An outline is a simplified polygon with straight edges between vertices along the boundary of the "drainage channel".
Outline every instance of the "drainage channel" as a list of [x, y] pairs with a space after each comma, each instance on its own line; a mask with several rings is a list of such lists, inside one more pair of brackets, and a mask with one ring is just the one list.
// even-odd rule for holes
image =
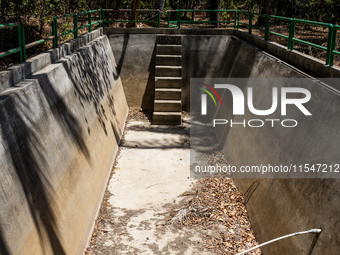
[[[244, 206], [239, 199], [241, 195], [237, 191], [231, 180], [205, 179], [190, 179], [189, 115], [183, 116], [183, 126], [175, 126], [151, 125], [147, 119], [133, 118], [141, 114], [130, 111], [130, 115], [135, 116], [128, 120], [125, 134], [121, 143], [119, 152], [103, 201], [90, 242], [85, 254], [208, 254], [224, 252], [228, 254], [239, 252], [257, 244], [246, 215]], [[216, 201], [216, 207], [209, 203], [213, 197], [219, 197]], [[225, 197], [218, 195], [219, 191], [211, 187], [220, 185], [221, 194]], [[259, 250], [248, 254], [260, 254]], [[200, 208], [205, 203], [206, 209]], [[233, 194], [227, 194], [228, 189]], [[201, 222], [196, 216], [201, 217]]]

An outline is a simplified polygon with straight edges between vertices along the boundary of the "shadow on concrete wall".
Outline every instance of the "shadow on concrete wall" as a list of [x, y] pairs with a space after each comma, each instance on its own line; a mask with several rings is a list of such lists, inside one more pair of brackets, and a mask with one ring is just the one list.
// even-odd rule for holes
[[[25, 90], [36, 86], [36, 90], [42, 92], [38, 97], [41, 102], [36, 103], [40, 106], [48, 104], [49, 109], [43, 109], [40, 118], [52, 113], [55, 120], [69, 137], [86, 159], [90, 162], [90, 149], [86, 146], [84, 129], [78, 115], [74, 115], [69, 106], [70, 102], [65, 100], [55, 88], [59, 85], [55, 81], [51, 81], [45, 73], [31, 77], [39, 82], [22, 89], [19, 94], [15, 93], [0, 99], [4, 99], [4, 107], [0, 107], [0, 122], [4, 145], [8, 149], [9, 161], [13, 166], [23, 191], [36, 229], [39, 235], [40, 243], [45, 251], [49, 245], [54, 255], [62, 255], [67, 254], [61, 242], [61, 234], [57, 224], [56, 212], [51, 208], [50, 203], [55, 191], [49, 180], [48, 168], [49, 160], [46, 156], [45, 149], [50, 145], [41, 143], [42, 139], [41, 135], [47, 130], [41, 130], [48, 127], [32, 119], [33, 113], [28, 103], [31, 99], [32, 93], [26, 93]], [[80, 112], [85, 112], [85, 103], [93, 106], [96, 112], [96, 116], [103, 130], [107, 135], [107, 128], [105, 122], [109, 118], [101, 102], [107, 99], [109, 103], [109, 109], [114, 118], [110, 120], [117, 144], [122, 132], [119, 128], [120, 124], [114, 107], [115, 99], [110, 93], [112, 89], [112, 81], [118, 80], [118, 75], [111, 69], [104, 45], [97, 41], [94, 47], [79, 50], [76, 54], [71, 56], [71, 60], [64, 60], [60, 61], [67, 72], [68, 78], [72, 83], [75, 96], [70, 99], [78, 98], [80, 104], [84, 109]], [[0, 253], [6, 255], [11, 253], [9, 245], [6, 241], [0, 225]], [[91, 131], [87, 129], [90, 136]]]
[[124, 61], [126, 53], [129, 40], [130, 36], [130, 34], [124, 34], [124, 37], [122, 47], [121, 55], [119, 60], [117, 64], [117, 67], [118, 75], [122, 74], [121, 73], [122, 68]]
[[3, 235], [3, 230], [0, 225], [0, 253], [4, 255], [9, 255], [11, 254], [8, 246], [5, 240], [4, 233]]
[[[52, 185], [48, 182], [48, 177], [41, 166], [49, 164], [42, 151], [43, 146], [40, 143], [36, 133], [32, 131], [23, 118], [22, 113], [26, 109], [18, 109], [18, 104], [10, 96], [6, 101], [6, 107], [1, 107], [0, 113], [1, 123], [1, 128], [3, 135], [4, 142], [9, 152], [11, 162], [13, 166], [25, 196], [25, 199], [29, 207], [30, 213], [33, 220], [40, 239], [40, 243], [43, 245], [46, 236], [54, 254], [62, 255], [66, 254], [60, 241], [60, 234], [56, 222], [56, 217], [53, 211], [49, 205]], [[3, 254], [10, 254], [3, 239], [3, 234], [2, 234], [0, 247], [4, 248]], [[67, 128], [76, 134], [75, 126]], [[55, 95], [58, 100], [58, 104], [62, 106], [62, 100]], [[62, 125], [67, 126], [72, 123], [62, 122]], [[62, 114], [67, 118], [68, 116], [67, 111]], [[23, 102], [20, 107], [25, 108], [25, 103]]]
[[[72, 83], [73, 87], [75, 90], [75, 96], [83, 108], [85, 109], [85, 103], [93, 105], [97, 115], [97, 119], [106, 135], [108, 135], [108, 128], [105, 123], [108, 119], [108, 115], [105, 110], [102, 102], [104, 98], [108, 99], [110, 111], [117, 123], [117, 126], [111, 121], [111, 127], [114, 132], [117, 144], [120, 138], [121, 130], [117, 130], [120, 125], [114, 105], [115, 98], [110, 92], [112, 89], [112, 83], [117, 81], [119, 74], [119, 69], [115, 72], [109, 63], [109, 59], [107, 54], [104, 54], [105, 47], [101, 41], [95, 41], [93, 47], [91, 47], [92, 55], [88, 54], [88, 49], [81, 49], [72, 57], [76, 58], [71, 61], [63, 60], [61, 62], [67, 73], [69, 79]], [[88, 134], [92, 133], [88, 128]]]
[[[155, 76], [156, 56], [156, 48], [157, 42], [155, 41], [150, 63], [148, 70], [149, 74], [145, 90], [143, 95], [141, 108], [142, 106], [143, 111], [149, 112], [153, 112], [154, 101], [155, 91]], [[152, 121], [152, 115], [150, 114], [151, 115], [147, 115], [150, 121]]]
[[[129, 127], [129, 130], [132, 131], [150, 133], [161, 133], [165, 135], [161, 138], [155, 139], [144, 139], [142, 134], [141, 138], [135, 141], [129, 141], [128, 143], [122, 140], [121, 147], [125, 148], [129, 148], [134, 149], [132, 148], [145, 149], [158, 149], [165, 150], [178, 148], [179, 149], [189, 149], [189, 139], [190, 141], [189, 131], [188, 127], [182, 126], [178, 126], [174, 128], [170, 128], [166, 126], [163, 127], [159, 126], [134, 125]], [[179, 136], [175, 137], [171, 136], [170, 138], [165, 134], [176, 134]]]

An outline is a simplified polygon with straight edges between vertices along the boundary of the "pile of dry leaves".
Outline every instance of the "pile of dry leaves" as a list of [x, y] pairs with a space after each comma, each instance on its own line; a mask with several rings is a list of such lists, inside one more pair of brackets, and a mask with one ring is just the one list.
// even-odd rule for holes
[[[189, 194], [182, 194], [193, 196], [190, 200], [179, 208], [172, 210], [167, 224], [181, 229], [187, 226], [194, 226], [207, 230], [204, 241], [204, 246], [214, 254], [236, 254], [257, 245], [255, 237], [250, 225], [246, 210], [244, 204], [244, 199], [242, 195], [234, 184], [232, 179], [225, 176], [222, 178], [203, 178], [196, 187], [196, 191]], [[109, 212], [109, 205], [108, 201], [110, 194], [107, 188], [102, 204], [89, 245], [85, 254], [92, 255], [98, 239], [105, 231], [104, 225], [114, 220]], [[227, 164], [222, 151], [217, 148], [209, 148], [200, 156], [211, 164]], [[150, 122], [151, 113], [146, 113], [139, 110], [130, 110], [128, 114], [128, 120], [132, 119], [146, 122]], [[257, 255], [261, 254], [261, 250], [257, 249], [246, 254], [250, 255]], [[183, 112], [184, 118], [189, 118], [189, 114]]]
[[141, 121], [150, 123], [151, 118], [152, 116], [152, 112], [144, 111], [141, 109], [129, 109], [127, 120], [127, 121], [131, 119], [138, 121]]
[[[171, 219], [167, 222], [175, 227], [182, 228], [189, 225], [197, 225], [203, 228], [214, 228], [216, 234], [212, 236], [206, 235], [204, 240], [205, 246], [215, 254], [234, 254], [248, 249], [253, 246], [257, 245], [253, 231], [251, 228], [243, 201], [243, 197], [230, 178], [207, 178], [200, 181], [200, 186], [197, 190], [197, 194], [182, 207], [171, 212]], [[261, 254], [260, 250], [258, 249], [247, 254]]]

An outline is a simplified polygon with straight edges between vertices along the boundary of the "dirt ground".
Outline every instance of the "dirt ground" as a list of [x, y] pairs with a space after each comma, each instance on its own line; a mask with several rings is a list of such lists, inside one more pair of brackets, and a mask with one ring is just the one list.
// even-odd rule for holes
[[[251, 228], [243, 202], [243, 197], [230, 178], [217, 178], [191, 179], [189, 171], [190, 154], [189, 137], [189, 116], [184, 114], [183, 126], [151, 126], [147, 116], [139, 111], [130, 111], [127, 126], [113, 170], [106, 190], [89, 245], [85, 253], [98, 255], [109, 254], [235, 254], [258, 244]], [[259, 249], [247, 254], [261, 254]]]

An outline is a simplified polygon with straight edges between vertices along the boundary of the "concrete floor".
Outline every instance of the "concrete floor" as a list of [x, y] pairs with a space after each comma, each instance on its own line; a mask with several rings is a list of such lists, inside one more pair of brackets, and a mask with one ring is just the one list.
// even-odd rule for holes
[[189, 178], [190, 151], [189, 140], [189, 123], [184, 120], [183, 126], [151, 126], [146, 122], [130, 120], [127, 125], [127, 131], [121, 145], [121, 150], [116, 163], [116, 170], [109, 182], [108, 189], [111, 194], [109, 200], [112, 221], [105, 226], [104, 234], [100, 237], [94, 250], [94, 254], [212, 254], [201, 247], [202, 236], [207, 233], [194, 228], [186, 227], [181, 230], [165, 224], [171, 210], [176, 208], [192, 197], [181, 195], [192, 191], [195, 180]]

